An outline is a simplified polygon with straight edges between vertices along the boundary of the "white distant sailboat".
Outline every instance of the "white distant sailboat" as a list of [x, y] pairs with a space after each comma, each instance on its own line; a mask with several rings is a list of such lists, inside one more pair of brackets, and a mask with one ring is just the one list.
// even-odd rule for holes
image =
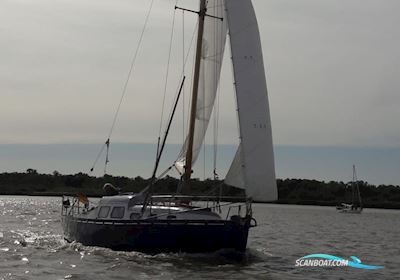
[[[149, 252], [182, 251], [192, 252], [213, 251], [220, 249], [231, 248], [241, 251], [246, 249], [249, 228], [256, 225], [252, 214], [251, 201], [267, 202], [276, 200], [277, 196], [270, 116], [262, 52], [257, 21], [251, 0], [200, 0], [198, 31], [189, 131], [182, 149], [177, 159], [172, 166], [181, 173], [181, 187], [184, 191], [190, 187], [192, 168], [199, 154], [206, 132], [213, 108], [218, 86], [227, 34], [229, 34], [232, 57], [240, 134], [240, 143], [224, 183], [246, 190], [246, 196], [242, 201], [243, 206], [233, 203], [227, 203], [227, 216], [222, 217], [220, 213], [222, 197], [199, 197], [174, 194], [161, 196], [153, 194], [157, 168], [169, 130], [169, 126], [159, 149], [151, 183], [140, 193], [126, 193], [103, 197], [97, 206], [90, 209], [87, 200], [81, 197], [70, 203], [63, 199], [62, 220], [65, 238], [69, 241], [77, 241], [86, 245], [107, 247], [118, 250], [135, 250]], [[190, 203], [197, 200], [207, 201], [207, 206], [203, 207]], [[85, 207], [78, 205], [83, 202]]]
[[351, 185], [352, 195], [352, 200], [350, 204], [346, 203], [342, 203], [338, 206], [336, 208], [342, 213], [353, 213], [358, 214], [362, 212], [363, 208], [362, 203], [361, 196], [358, 183], [357, 180], [356, 169], [354, 164], [353, 167], [353, 176]]

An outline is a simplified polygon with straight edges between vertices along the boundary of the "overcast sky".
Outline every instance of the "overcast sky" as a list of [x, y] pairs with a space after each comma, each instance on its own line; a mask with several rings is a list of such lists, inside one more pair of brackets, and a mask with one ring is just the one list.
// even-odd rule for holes
[[[400, 147], [400, 142], [400, 81], [400, 19], [398, 15], [400, 0], [253, 0], [261, 33], [267, 76], [274, 141], [277, 145], [377, 147]], [[1, 143], [99, 143], [106, 139], [139, 36], [150, 1], [138, 0], [0, 0], [0, 82], [1, 98], [0, 115]], [[139, 142], [154, 143], [158, 133], [168, 48], [174, 0], [155, 0], [149, 23], [113, 138], [117, 142]], [[231, 144], [237, 142], [237, 126], [230, 65], [227, 58], [221, 84], [221, 123], [220, 142]], [[179, 11], [176, 20], [176, 30], [167, 99], [169, 108], [178, 80], [178, 74], [182, 69], [182, 15]], [[193, 29], [195, 16], [185, 13], [185, 44], [188, 48]], [[182, 139], [180, 112], [170, 142], [179, 143]], [[197, 1], [181, 0], [179, 5], [197, 9]], [[189, 84], [186, 89], [188, 101]]]

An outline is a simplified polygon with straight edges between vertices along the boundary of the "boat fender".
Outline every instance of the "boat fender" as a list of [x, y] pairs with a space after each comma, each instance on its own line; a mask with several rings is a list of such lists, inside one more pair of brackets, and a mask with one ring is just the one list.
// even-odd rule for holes
[[252, 217], [250, 221], [250, 227], [256, 227], [257, 226], [257, 222], [255, 218]]

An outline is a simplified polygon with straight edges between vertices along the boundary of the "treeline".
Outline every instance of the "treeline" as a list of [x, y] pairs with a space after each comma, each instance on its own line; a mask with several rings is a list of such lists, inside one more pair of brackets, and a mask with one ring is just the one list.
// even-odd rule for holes
[[[83, 173], [79, 173], [72, 175], [63, 175], [56, 171], [51, 174], [42, 174], [33, 169], [29, 169], [24, 173], [0, 173], [0, 195], [58, 195], [67, 194], [74, 195], [80, 193], [90, 196], [100, 196], [104, 195], [103, 187], [105, 183], [110, 183], [116, 187], [121, 189], [121, 192], [139, 192], [149, 185], [151, 179], [145, 179], [139, 176], [132, 178], [121, 176], [116, 176], [106, 175], [102, 177], [96, 177]], [[242, 190], [232, 187], [224, 185], [222, 181], [216, 180], [209, 180], [201, 181], [197, 179], [192, 179], [191, 185], [190, 194], [195, 195], [213, 195], [219, 193], [221, 185], [222, 196], [240, 196], [245, 194]], [[156, 182], [154, 192], [158, 194], [168, 194], [176, 192], [180, 181], [176, 178], [168, 176]]]
[[[105, 183], [110, 183], [119, 188], [124, 192], [138, 192], [142, 190], [149, 184], [150, 180], [139, 177], [131, 178], [120, 176], [114, 176], [106, 175], [103, 177], [95, 177], [83, 173], [79, 173], [72, 175], [63, 175], [56, 171], [51, 174], [41, 174], [33, 169], [29, 169], [24, 173], [4, 173], [0, 174], [0, 195], [57, 195], [68, 194], [72, 195], [82, 193], [91, 196], [102, 196], [104, 193], [102, 187]], [[277, 203], [288, 204], [321, 205], [336, 205], [342, 202], [351, 202], [351, 188], [350, 183], [340, 182], [327, 182], [314, 180], [300, 179], [277, 179], [278, 191], [278, 199]], [[375, 186], [363, 181], [358, 181], [364, 207], [400, 209], [400, 186], [384, 185]], [[201, 181], [197, 179], [193, 179], [191, 185], [190, 194], [203, 195], [209, 195], [220, 194], [224, 196], [243, 196], [244, 192], [242, 190], [229, 186], [223, 184], [223, 181], [215, 180], [207, 180]], [[172, 193], [176, 192], [179, 184], [179, 180], [173, 177], [167, 176], [157, 182], [154, 188], [155, 192], [161, 194]]]
[[[327, 182], [314, 180], [300, 179], [287, 179], [283, 180], [279, 179], [277, 181], [279, 198], [278, 203], [289, 204], [320, 205], [337, 205], [343, 202], [350, 203], [352, 194], [351, 187], [351, 182], [337, 182], [333, 181]], [[375, 208], [400, 209], [400, 187], [392, 185], [381, 185], [377, 186], [369, 184], [364, 181], [357, 181], [361, 194], [363, 207]]]

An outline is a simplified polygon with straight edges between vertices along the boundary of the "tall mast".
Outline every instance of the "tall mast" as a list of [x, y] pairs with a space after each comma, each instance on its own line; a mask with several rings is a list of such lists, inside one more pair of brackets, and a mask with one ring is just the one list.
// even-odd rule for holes
[[355, 203], [355, 195], [356, 195], [355, 193], [356, 189], [355, 191], [356, 185], [355, 187], [356, 183], [356, 175], [355, 166], [353, 163], [353, 171], [352, 186], [352, 202], [351, 202], [353, 206]]
[[356, 173], [356, 169], [354, 164], [353, 166], [353, 174], [355, 175], [353, 175], [355, 183], [356, 188], [359, 207], [362, 208], [362, 204], [360, 192], [358, 181]]
[[204, 29], [204, 22], [206, 14], [206, 0], [200, 0], [199, 22], [198, 27], [198, 32], [197, 41], [195, 62], [195, 66], [193, 80], [193, 87], [191, 105], [190, 120], [189, 127], [188, 144], [186, 154], [185, 166], [184, 181], [185, 187], [189, 186], [192, 170], [193, 146], [194, 135], [195, 127], [195, 121], [197, 104], [198, 94], [199, 79], [201, 60], [202, 45]]

